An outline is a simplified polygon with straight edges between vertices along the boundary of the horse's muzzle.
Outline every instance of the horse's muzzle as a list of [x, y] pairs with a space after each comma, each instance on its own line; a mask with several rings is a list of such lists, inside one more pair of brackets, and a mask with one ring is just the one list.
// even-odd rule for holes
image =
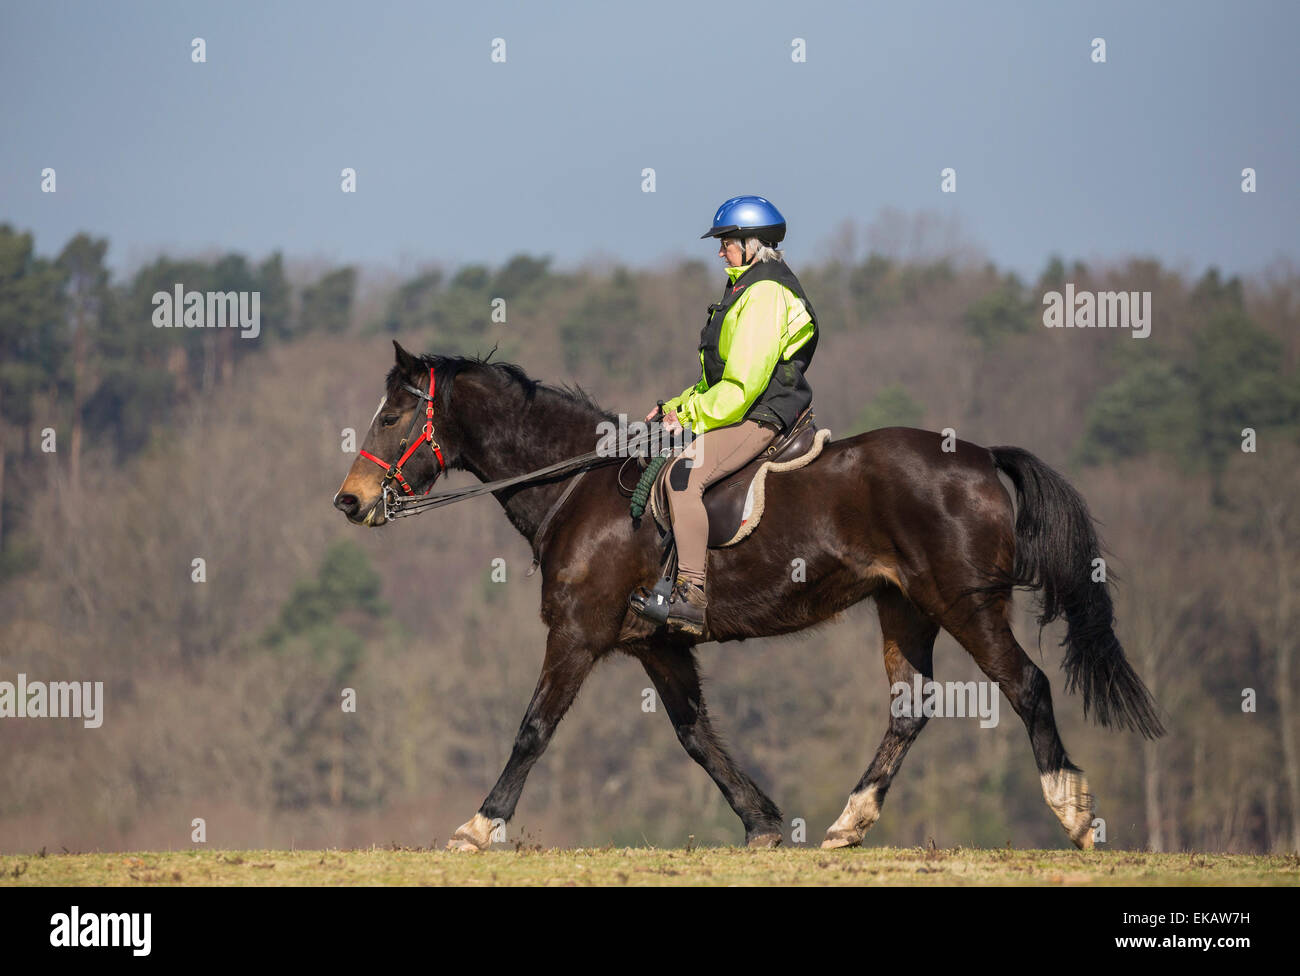
[[383, 524], [386, 520], [383, 509], [382, 496], [369, 505], [364, 507], [357, 495], [347, 492], [341, 492], [334, 498], [334, 507], [344, 513], [348, 520], [356, 524], [368, 525], [373, 526]]

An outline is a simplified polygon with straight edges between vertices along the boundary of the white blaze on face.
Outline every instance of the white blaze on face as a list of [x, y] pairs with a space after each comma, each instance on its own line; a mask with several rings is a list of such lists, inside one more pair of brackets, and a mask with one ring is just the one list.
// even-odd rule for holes
[[375, 420], [387, 402], [386, 394], [380, 401], [374, 414], [371, 419], [369, 426], [373, 426]]

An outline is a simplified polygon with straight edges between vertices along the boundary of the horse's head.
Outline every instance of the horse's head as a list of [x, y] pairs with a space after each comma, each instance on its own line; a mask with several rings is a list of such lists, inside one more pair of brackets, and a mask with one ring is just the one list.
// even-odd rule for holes
[[434, 361], [411, 356], [395, 339], [396, 364], [387, 377], [386, 393], [371, 422], [360, 450], [333, 502], [353, 523], [375, 526], [385, 523], [384, 489], [388, 487], [399, 496], [416, 496], [429, 490], [445, 468], [459, 466], [455, 432], [445, 410], [450, 390], [437, 389]]

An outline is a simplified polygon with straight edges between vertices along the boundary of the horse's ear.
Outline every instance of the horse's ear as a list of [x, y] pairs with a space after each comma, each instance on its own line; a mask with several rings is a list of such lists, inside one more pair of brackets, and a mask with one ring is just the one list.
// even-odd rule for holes
[[403, 373], [409, 375], [413, 373], [417, 362], [415, 357], [405, 350], [395, 338], [393, 344], [395, 348], [397, 365]]

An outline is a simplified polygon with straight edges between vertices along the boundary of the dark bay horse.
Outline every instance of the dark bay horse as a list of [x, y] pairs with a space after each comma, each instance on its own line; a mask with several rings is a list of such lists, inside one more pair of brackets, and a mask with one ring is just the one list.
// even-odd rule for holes
[[[1093, 581], [1099, 543], [1086, 505], [1067, 481], [1028, 452], [1014, 447], [986, 448], [923, 430], [888, 427], [830, 443], [810, 466], [768, 478], [765, 517], [749, 538], [732, 547], [710, 550], [708, 627], [711, 639], [722, 641], [787, 633], [811, 626], [870, 596], [877, 602], [889, 686], [932, 680], [932, 646], [941, 627], [951, 633], [1007, 698], [1026, 726], [1048, 805], [1079, 849], [1093, 846], [1093, 800], [1081, 770], [1070, 762], [1055, 725], [1049, 683], [1018, 643], [1008, 622], [1014, 586], [1040, 591], [1040, 625], [1064, 617], [1066, 689], [1082, 693], [1084, 711], [1100, 724], [1156, 737], [1164, 733], [1155, 705], [1117, 640], [1107, 583]], [[542, 572], [542, 617], [549, 629], [542, 671], [503, 772], [474, 817], [456, 830], [449, 849], [482, 850], [489, 846], [494, 822], [511, 820], [528, 774], [598, 659], [615, 650], [638, 659], [650, 677], [684, 748], [712, 777], [744, 825], [749, 847], [776, 846], [784, 834], [783, 814], [722, 747], [710, 721], [700, 687], [693, 637], [660, 629], [629, 610], [628, 593], [659, 577], [661, 539], [650, 517], [632, 522], [615, 464], [589, 469], [534, 547]], [[514, 365], [460, 357], [412, 356], [396, 343], [397, 356], [382, 403], [334, 503], [354, 523], [376, 526], [386, 521], [382, 489], [390, 466], [401, 459], [402, 476], [389, 483], [415, 494], [430, 488], [443, 469], [464, 469], [486, 483], [514, 477], [594, 450], [601, 421], [617, 421], [579, 391], [541, 385]], [[927, 719], [923, 709], [893, 709], [883, 741], [821, 845], [828, 848], [857, 845], [877, 818], [891, 781]], [[492, 491], [509, 519], [531, 545], [572, 475]], [[1016, 505], [997, 475], [1000, 470], [1015, 487]], [[415, 431], [432, 433], [432, 443], [416, 443]], [[804, 573], [790, 572], [795, 558], [803, 560]]]

